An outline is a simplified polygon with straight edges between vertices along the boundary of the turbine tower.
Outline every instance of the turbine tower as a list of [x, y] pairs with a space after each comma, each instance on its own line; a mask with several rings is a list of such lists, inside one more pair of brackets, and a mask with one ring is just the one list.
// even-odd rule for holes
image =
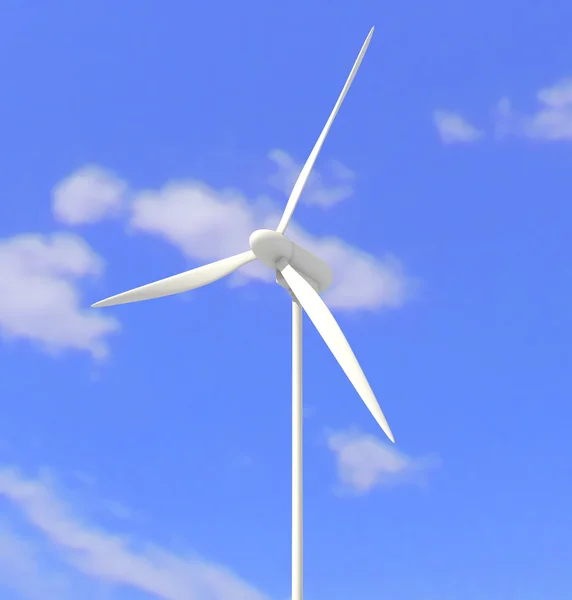
[[320, 296], [332, 283], [332, 272], [326, 263], [285, 236], [287, 227], [325, 139], [363, 59], [374, 31], [372, 27], [365, 41], [329, 118], [305, 164], [294, 186], [281, 219], [276, 230], [258, 230], [252, 233], [249, 239], [250, 250], [189, 271], [142, 286], [95, 303], [92, 307], [103, 307], [162, 297], [187, 291], [207, 285], [233, 272], [251, 261], [258, 260], [276, 273], [276, 282], [288, 291], [292, 299], [292, 600], [303, 600], [303, 594], [302, 431], [302, 310], [305, 311], [374, 418], [393, 443], [394, 438], [382, 411], [368, 382], [349, 344], [333, 316]]

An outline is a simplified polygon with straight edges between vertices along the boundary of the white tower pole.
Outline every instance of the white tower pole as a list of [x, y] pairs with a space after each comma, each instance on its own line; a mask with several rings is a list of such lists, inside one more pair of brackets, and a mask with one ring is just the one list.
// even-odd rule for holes
[[302, 422], [303, 418], [302, 413], [302, 321], [303, 313], [300, 305], [293, 296], [292, 309], [292, 600], [303, 600], [303, 478], [302, 457], [303, 439], [302, 435], [303, 427]]

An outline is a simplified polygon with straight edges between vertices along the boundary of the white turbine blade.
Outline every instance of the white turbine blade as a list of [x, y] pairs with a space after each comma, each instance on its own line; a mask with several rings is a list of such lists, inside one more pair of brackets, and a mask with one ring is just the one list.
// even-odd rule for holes
[[91, 307], [102, 307], [128, 303], [157, 298], [187, 291], [201, 287], [213, 282], [227, 275], [256, 258], [252, 251], [248, 251], [182, 273], [127, 291], [95, 303]]
[[362, 61], [367, 49], [374, 31], [373, 27], [369, 33], [356, 60], [348, 78], [329, 118], [313, 149], [301, 171], [290, 195], [284, 212], [277, 228], [278, 232], [284, 234], [302, 192], [305, 186], [318, 155], [334, 120], [350, 87]]
[[330, 311], [318, 294], [304, 278], [289, 264], [280, 270], [286, 282], [318, 331], [354, 387], [379, 425], [393, 443], [394, 437], [371, 388], [349, 344]]

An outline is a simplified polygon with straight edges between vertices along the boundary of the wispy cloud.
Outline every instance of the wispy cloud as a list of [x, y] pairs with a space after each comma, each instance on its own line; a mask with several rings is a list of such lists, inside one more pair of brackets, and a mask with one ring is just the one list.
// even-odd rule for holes
[[[48, 480], [26, 478], [17, 469], [3, 467], [0, 471], [0, 496], [17, 508], [29, 524], [50, 546], [71, 572], [79, 573], [95, 581], [133, 589], [163, 600], [266, 600], [266, 596], [226, 568], [194, 557], [180, 556], [160, 547], [148, 544], [135, 546], [134, 540], [114, 534], [80, 519], [72, 509], [56, 492], [52, 484]], [[0, 537], [0, 574], [7, 565], [19, 561], [21, 575], [25, 578], [33, 563], [26, 547], [14, 539], [6, 541], [10, 545], [4, 553]], [[13, 581], [13, 587], [22, 586], [25, 582]], [[28, 598], [40, 598], [29, 594]]]
[[58, 352], [69, 348], [90, 351], [95, 358], [105, 357], [108, 349], [106, 342], [107, 336], [118, 329], [118, 323], [112, 317], [82, 309], [78, 282], [82, 278], [99, 274], [102, 269], [102, 261], [81, 237], [68, 233], [57, 233], [50, 236], [35, 234], [19, 235], [0, 241], [0, 333], [7, 339], [26, 339], [39, 344], [49, 352]]
[[[331, 161], [328, 166], [327, 178], [319, 170], [313, 169], [300, 200], [306, 204], [327, 208], [333, 206], [353, 195], [353, 182], [355, 178], [355, 173], [343, 164], [337, 161]], [[276, 165], [276, 170], [269, 178], [269, 183], [288, 197], [303, 166], [297, 162], [285, 151], [276, 148], [269, 153], [269, 158]]]
[[537, 98], [540, 108], [531, 114], [521, 114], [513, 109], [512, 104], [508, 98], [503, 98], [497, 106], [496, 114], [497, 118], [497, 134], [502, 135], [510, 134], [545, 141], [565, 141], [572, 140], [572, 78], [563, 78], [552, 86], [544, 88], [537, 92]]
[[439, 463], [436, 457], [412, 458], [402, 453], [395, 447], [375, 436], [361, 433], [356, 430], [344, 432], [334, 432], [329, 435], [328, 440], [329, 447], [335, 454], [338, 474], [341, 490], [352, 494], [361, 495], [371, 491], [376, 487], [408, 483], [424, 483], [428, 471], [436, 467]]
[[118, 214], [126, 197], [127, 184], [112, 173], [96, 165], [86, 165], [58, 183], [52, 190], [52, 208], [55, 218], [59, 221], [71, 225], [75, 225], [98, 222], [104, 218]]
[[23, 598], [27, 600], [73, 600], [73, 583], [62, 570], [55, 566], [48, 566], [43, 563], [43, 554], [38, 545], [11, 530], [7, 525], [3, 524], [0, 528], [0, 587], [5, 591], [10, 591], [18, 594], [17, 598]]
[[446, 144], [461, 143], [471, 143], [476, 141], [483, 137], [483, 132], [472, 125], [468, 122], [460, 115], [454, 112], [441, 110], [435, 110], [433, 114], [433, 120], [442, 142]]
[[[274, 204], [266, 199], [251, 200], [239, 191], [230, 189], [218, 190], [199, 180], [171, 181], [159, 189], [143, 190], [129, 190], [128, 229], [153, 235], [175, 245], [186, 257], [198, 264], [218, 259], [247, 250], [249, 236], [255, 229], [265, 227], [274, 228], [279, 221], [280, 211]], [[330, 263], [334, 273], [334, 284], [324, 297], [332, 308], [351, 310], [401, 306], [414, 292], [416, 283], [406, 275], [399, 260], [388, 254], [382, 258], [374, 257], [335, 237], [318, 238], [309, 234], [293, 222], [288, 233], [296, 241], [301, 242]], [[245, 280], [274, 281], [274, 275], [256, 262], [242, 269], [241, 274]], [[109, 179], [119, 179], [110, 173]], [[95, 187], [93, 197], [98, 193]], [[68, 179], [74, 179], [73, 173]]]

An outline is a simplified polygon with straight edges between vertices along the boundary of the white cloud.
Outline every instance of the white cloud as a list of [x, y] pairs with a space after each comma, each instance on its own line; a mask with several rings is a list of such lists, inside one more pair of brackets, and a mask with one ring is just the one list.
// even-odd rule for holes
[[[159, 190], [148, 190], [134, 194], [131, 210], [130, 226], [136, 230], [155, 235], [176, 246], [186, 257], [199, 264], [217, 260], [247, 250], [249, 235], [258, 228], [264, 227], [268, 219], [269, 208], [267, 203], [261, 202], [257, 204], [249, 203], [245, 197], [237, 191], [227, 190], [218, 191], [199, 181], [190, 180], [169, 183]], [[255, 279], [269, 282], [274, 280], [274, 274], [255, 261], [240, 270], [241, 279]], [[280, 216], [276, 215], [273, 222], [278, 222]]]
[[127, 191], [127, 184], [112, 173], [95, 165], [88, 165], [74, 172], [74, 173], [57, 184], [52, 191], [52, 208], [55, 218], [59, 221], [72, 225], [97, 222], [107, 217], [118, 213], [125, 199]]
[[[122, 191], [123, 196], [130, 195], [125, 213], [131, 230], [152, 234], [176, 246], [185, 256], [198, 265], [223, 258], [247, 250], [249, 235], [256, 229], [265, 227], [274, 228], [279, 221], [281, 212], [267, 197], [251, 201], [239, 191], [231, 189], [217, 190], [201, 181], [184, 180], [169, 182], [159, 189]], [[293, 239], [306, 246], [329, 263], [334, 273], [334, 284], [323, 296], [332, 308], [350, 310], [400, 306], [414, 294], [416, 283], [405, 274], [399, 260], [389, 254], [380, 259], [334, 237], [315, 237], [307, 233], [293, 222], [287, 232]], [[331, 162], [331, 171], [340, 185], [326, 186], [317, 175], [309, 184], [308, 192], [314, 203], [324, 205], [337, 201], [352, 193], [351, 184], [354, 174], [340, 163]], [[290, 191], [290, 179], [295, 178], [298, 168], [287, 154], [280, 150], [274, 150], [270, 155], [281, 167], [277, 183]], [[256, 281], [274, 282], [274, 274], [258, 262], [245, 265], [230, 281]], [[97, 197], [100, 184], [97, 178], [84, 178], [85, 168], [67, 177], [66, 181], [82, 180], [82, 197], [88, 201]], [[121, 181], [115, 175], [106, 173], [108, 181]], [[90, 190], [89, 181], [94, 184], [94, 190]], [[96, 172], [98, 167], [88, 167]]]
[[[110, 533], [94, 526], [89, 525], [77, 518], [69, 506], [55, 493], [53, 485], [44, 480], [27, 479], [14, 469], [5, 468], [0, 470], [0, 496], [19, 509], [26, 520], [47, 541], [69, 568], [94, 580], [133, 589], [163, 600], [266, 600], [266, 596], [224, 567], [193, 557], [180, 556], [156, 546], [144, 545], [135, 550], [133, 540]], [[0, 545], [0, 562], [2, 557]]]
[[22, 338], [39, 343], [49, 352], [57, 352], [69, 348], [89, 351], [97, 358], [105, 356], [107, 349], [104, 337], [118, 329], [118, 324], [114, 319], [94, 311], [81, 310], [77, 280], [88, 275], [96, 275], [102, 270], [102, 262], [81, 237], [67, 233], [57, 233], [50, 236], [43, 236], [39, 234], [23, 234], [0, 241], [0, 333], [7, 338]]
[[536, 94], [540, 107], [537, 111], [529, 115], [519, 114], [512, 109], [510, 102], [507, 98], [503, 98], [499, 103], [497, 110], [497, 131], [501, 134], [513, 134], [540, 140], [553, 141], [572, 140], [572, 78], [563, 78], [551, 87], [543, 88]]
[[289, 234], [292, 240], [305, 247], [327, 262], [332, 268], [334, 275], [333, 286], [324, 293], [324, 298], [331, 308], [350, 310], [358, 308], [374, 309], [380, 307], [397, 308], [412, 297], [416, 291], [417, 282], [407, 277], [399, 260], [388, 253], [381, 260], [335, 237], [317, 237], [311, 236], [295, 224], [289, 227]]
[[217, 191], [201, 182], [191, 180], [170, 183], [158, 190], [148, 190], [134, 195], [130, 224], [135, 229], [157, 235], [177, 246], [186, 256], [200, 260], [216, 259], [247, 250], [249, 235], [264, 222], [264, 214], [253, 206], [238, 192], [230, 190]]
[[433, 114], [433, 120], [442, 142], [446, 144], [459, 143], [468, 143], [475, 142], [483, 136], [483, 132], [469, 123], [462, 117], [458, 114], [453, 112], [440, 110], [435, 110]]
[[[332, 206], [350, 197], [353, 193], [353, 181], [355, 177], [355, 173], [338, 161], [331, 161], [329, 165], [329, 175], [332, 183], [327, 183], [321, 173], [314, 168], [303, 191], [300, 201], [310, 205], [314, 205], [324, 208]], [[292, 157], [282, 150], [276, 148], [269, 153], [270, 160], [276, 165], [277, 169], [269, 178], [269, 183], [286, 195], [289, 196], [302, 167]]]
[[364, 494], [379, 486], [395, 485], [401, 483], [422, 483], [428, 469], [435, 467], [438, 463], [434, 457], [413, 459], [398, 451], [395, 446], [385, 442], [372, 435], [362, 434], [356, 431], [331, 433], [328, 438], [328, 445], [336, 456], [338, 477], [343, 490], [356, 494]]
[[[215, 260], [247, 250], [249, 235], [259, 227], [275, 227], [280, 215], [265, 202], [251, 203], [237, 191], [217, 191], [200, 182], [189, 181], [169, 184], [157, 191], [146, 191], [135, 195], [132, 207], [131, 227], [157, 235], [177, 246], [186, 256], [198, 262]], [[324, 298], [332, 308], [345, 309], [388, 307], [398, 307], [412, 295], [415, 285], [405, 274], [398, 260], [390, 255], [380, 260], [334, 237], [320, 238], [309, 235], [294, 223], [288, 229], [289, 236], [328, 262], [334, 273], [333, 287], [325, 293]], [[241, 270], [245, 277], [266, 281], [274, 281], [274, 274], [258, 263], [253, 263]]]

